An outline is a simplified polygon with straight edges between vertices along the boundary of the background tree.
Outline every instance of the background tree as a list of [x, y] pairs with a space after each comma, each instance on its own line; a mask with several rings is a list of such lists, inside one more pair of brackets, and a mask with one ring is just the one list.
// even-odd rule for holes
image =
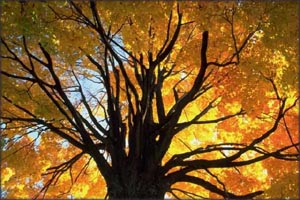
[[[263, 197], [297, 197], [297, 179], [293, 178], [299, 174], [296, 162], [299, 158], [298, 117], [296, 106], [298, 102], [297, 83], [297, 3], [219, 2], [78, 2], [74, 1], [42, 2], [2, 2], [2, 19], [3, 28], [1, 36], [2, 122], [2, 196], [15, 198], [26, 197], [85, 198], [89, 197], [130, 198], [162, 198], [166, 195], [175, 198], [251, 198], [262, 194], [264, 189], [269, 189]], [[283, 188], [277, 181], [282, 180], [287, 185]]]

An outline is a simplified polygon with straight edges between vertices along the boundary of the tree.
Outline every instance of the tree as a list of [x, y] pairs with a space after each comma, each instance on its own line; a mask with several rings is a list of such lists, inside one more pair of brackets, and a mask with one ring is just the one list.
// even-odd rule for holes
[[[3, 31], [1, 36], [2, 80], [2, 174], [3, 196], [16, 198], [23, 197], [64, 197], [155, 198], [162, 199], [166, 195], [175, 198], [221, 198], [252, 198], [262, 194], [264, 189], [270, 188], [272, 179], [284, 179], [298, 173], [296, 163], [299, 159], [298, 116], [296, 105], [299, 99], [297, 91], [297, 20], [295, 3], [221, 2], [97, 2], [92, 0], [88, 2], [67, 1], [63, 2], [2, 2], [2, 17]], [[290, 179], [286, 192], [295, 191], [296, 179]], [[283, 193], [281, 197], [296, 197], [287, 193]], [[271, 189], [264, 197], [274, 194]]]

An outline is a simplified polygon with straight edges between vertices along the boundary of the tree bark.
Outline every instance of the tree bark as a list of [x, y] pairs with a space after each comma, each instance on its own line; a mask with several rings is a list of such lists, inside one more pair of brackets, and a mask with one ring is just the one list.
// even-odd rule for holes
[[164, 199], [164, 196], [167, 191], [167, 187], [165, 187], [166, 185], [161, 182], [157, 177], [153, 176], [151, 178], [147, 178], [145, 175], [131, 174], [133, 175], [127, 177], [126, 182], [118, 182], [114, 180], [114, 182], [112, 183], [107, 183], [108, 187], [108, 191], [107, 192], [109, 199], [160, 199]]

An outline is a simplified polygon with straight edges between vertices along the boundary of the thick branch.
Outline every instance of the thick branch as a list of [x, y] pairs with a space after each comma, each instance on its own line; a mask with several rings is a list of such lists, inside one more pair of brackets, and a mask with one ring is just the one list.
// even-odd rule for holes
[[193, 183], [202, 187], [212, 192], [220, 195], [224, 198], [237, 199], [248, 198], [252, 198], [256, 196], [260, 195], [264, 192], [263, 191], [259, 191], [244, 195], [236, 195], [232, 193], [225, 191], [224, 191], [220, 189], [216, 186], [207, 181], [204, 180], [200, 178], [187, 175], [186, 175], [176, 180], [180, 182], [182, 181], [185, 182]]
[[205, 74], [207, 67], [207, 61], [206, 54], [208, 43], [208, 31], [204, 31], [203, 34], [201, 51], [200, 55], [201, 59], [201, 63], [199, 72], [192, 87], [190, 91], [181, 97], [170, 110], [167, 115], [166, 119], [160, 131], [164, 133], [160, 139], [159, 140], [160, 150], [158, 159], [161, 159], [167, 150], [168, 149], [173, 137], [177, 132], [174, 128], [183, 110], [190, 102], [194, 100], [194, 96], [197, 94], [201, 87], [203, 83], [204, 77], [205, 79]]

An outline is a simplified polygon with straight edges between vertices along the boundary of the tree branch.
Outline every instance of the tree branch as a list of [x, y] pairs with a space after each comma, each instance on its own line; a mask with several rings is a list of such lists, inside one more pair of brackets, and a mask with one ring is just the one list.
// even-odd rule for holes
[[260, 195], [264, 192], [263, 191], [259, 191], [251, 193], [244, 195], [236, 195], [232, 193], [224, 191], [220, 189], [214, 185], [209, 182], [204, 180], [200, 178], [187, 175], [185, 175], [177, 179], [178, 182], [186, 182], [193, 183], [202, 187], [227, 199], [237, 199], [248, 198], [252, 198], [256, 196]]

